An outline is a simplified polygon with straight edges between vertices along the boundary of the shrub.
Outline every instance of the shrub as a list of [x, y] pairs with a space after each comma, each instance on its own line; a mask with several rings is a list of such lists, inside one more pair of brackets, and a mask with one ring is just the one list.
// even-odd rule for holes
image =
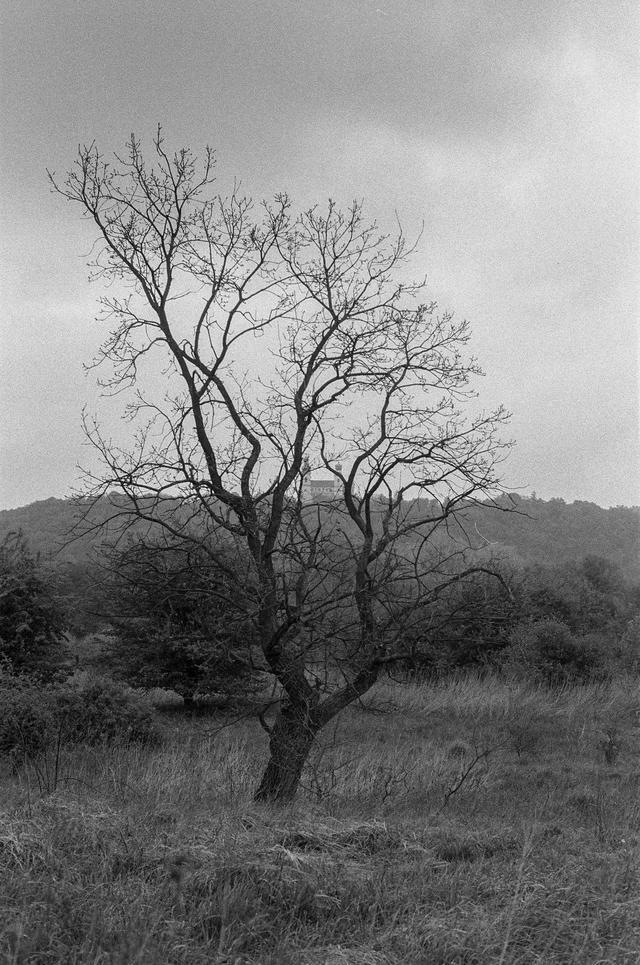
[[523, 569], [518, 592], [522, 615], [532, 621], [553, 620], [564, 624], [576, 635], [599, 632], [617, 636], [637, 609], [637, 601], [633, 588], [628, 585], [619, 569], [609, 560], [589, 555], [581, 561], [569, 561], [553, 566], [534, 564]]
[[627, 624], [621, 636], [618, 647], [619, 660], [624, 669], [629, 672], [638, 672], [640, 669], [640, 615], [630, 620]]
[[39, 559], [29, 552], [26, 541], [20, 533], [9, 533], [0, 545], [0, 655], [10, 662], [15, 671], [51, 677], [60, 663], [66, 626], [64, 611], [55, 594], [50, 574], [47, 574]]
[[6, 668], [0, 671], [0, 755], [16, 763], [36, 757], [59, 739], [65, 744], [84, 743], [92, 745], [117, 741], [154, 742], [159, 739], [159, 731], [149, 699], [136, 693], [123, 685], [103, 678], [81, 675], [63, 684], [40, 683], [10, 672]]
[[390, 676], [405, 675], [418, 680], [441, 679], [461, 669], [475, 668], [479, 671], [489, 668], [509, 642], [509, 634], [519, 617], [518, 604], [509, 586], [513, 579], [503, 565], [493, 573], [482, 573], [456, 581], [421, 610], [421, 619], [403, 632], [403, 643], [406, 656], [389, 670]]
[[16, 763], [32, 757], [43, 751], [51, 739], [56, 727], [54, 702], [52, 698], [51, 689], [40, 686], [23, 676], [15, 675], [8, 670], [6, 664], [0, 670], [0, 756], [9, 758]]
[[110, 636], [101, 657], [101, 662], [107, 672], [135, 687], [146, 689], [160, 688], [174, 691], [189, 702], [198, 695], [221, 693], [227, 696], [244, 696], [256, 691], [261, 684], [261, 676], [251, 668], [247, 652], [239, 647], [235, 649], [227, 642], [194, 630], [182, 633], [170, 625], [162, 627], [154, 626], [151, 620], [131, 619], [127, 621], [115, 621], [114, 633]]
[[512, 632], [509, 646], [502, 653], [502, 667], [517, 676], [527, 677], [537, 682], [554, 685], [570, 682], [585, 682], [605, 679], [610, 673], [610, 662], [601, 639], [593, 636], [575, 637], [566, 625], [558, 621], [547, 619], [517, 629]]
[[104, 677], [79, 674], [57, 689], [55, 697], [56, 715], [62, 726], [66, 739], [70, 741], [97, 744], [123, 740], [143, 743], [156, 741], [160, 735], [150, 699], [134, 691], [125, 685]]
[[114, 553], [110, 560], [111, 574], [105, 589], [109, 607], [118, 614], [111, 620], [114, 633], [104, 653], [104, 664], [109, 674], [135, 687], [172, 689], [188, 701], [196, 695], [215, 692], [230, 695], [245, 695], [262, 684], [261, 675], [252, 668], [251, 651], [253, 628], [245, 592], [247, 579], [240, 571], [240, 561], [228, 553], [215, 561], [203, 551], [189, 546], [154, 544], [137, 541]]

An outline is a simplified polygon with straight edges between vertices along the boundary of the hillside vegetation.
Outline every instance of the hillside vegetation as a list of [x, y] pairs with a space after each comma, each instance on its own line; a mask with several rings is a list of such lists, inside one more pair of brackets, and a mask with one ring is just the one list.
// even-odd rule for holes
[[[528, 563], [557, 564], [591, 555], [601, 556], [615, 563], [629, 580], [640, 583], [640, 507], [617, 507], [605, 509], [589, 502], [577, 501], [570, 504], [561, 499], [544, 500], [513, 495], [504, 499], [504, 506], [516, 505], [517, 512], [497, 512], [491, 508], [476, 507], [468, 511], [468, 528], [480, 544], [513, 560]], [[22, 530], [34, 551], [64, 561], [85, 562], [104, 536], [97, 531], [80, 535], [82, 528], [74, 532], [78, 522], [79, 508], [75, 501], [50, 498], [19, 508], [0, 512], [0, 539], [10, 531]], [[97, 504], [92, 511], [92, 519], [97, 522], [109, 514], [109, 506]]]
[[[26, 536], [10, 535], [0, 545], [0, 962], [23, 965], [447, 965], [629, 965], [640, 960], [640, 590], [624, 560], [631, 549], [637, 512], [542, 503], [536, 525], [525, 515], [476, 509], [467, 524], [503, 560], [492, 574], [483, 566], [434, 597], [402, 631], [402, 655], [381, 669], [376, 683], [321, 730], [304, 761], [296, 796], [283, 802], [259, 802], [256, 789], [268, 763], [275, 722], [287, 709], [286, 694], [268, 674], [252, 635], [256, 616], [251, 581], [234, 583], [226, 546], [214, 557], [134, 539], [96, 567], [90, 556], [97, 538], [88, 535], [48, 561], [47, 554], [72, 518], [72, 503], [47, 500], [12, 516]], [[599, 533], [626, 513], [627, 532], [616, 561], [605, 555], [614, 538]], [[320, 649], [310, 650], [309, 673], [328, 674]], [[525, 554], [534, 546], [549, 548], [544, 564]]]

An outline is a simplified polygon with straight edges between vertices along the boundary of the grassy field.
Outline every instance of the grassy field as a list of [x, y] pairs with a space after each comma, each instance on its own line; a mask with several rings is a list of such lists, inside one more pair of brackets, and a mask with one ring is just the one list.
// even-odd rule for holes
[[169, 963], [233, 965], [349, 965], [488, 963], [640, 963], [640, 684], [636, 681], [550, 692], [518, 683], [469, 677], [436, 685], [403, 687], [386, 682], [344, 714], [324, 736], [304, 776], [304, 786], [294, 804], [282, 810], [254, 805], [251, 797], [266, 756], [266, 734], [253, 722], [165, 715], [166, 741], [160, 748], [63, 749], [57, 776], [51, 760], [23, 775], [3, 774], [1, 783], [0, 876], [0, 961], [14, 963]]

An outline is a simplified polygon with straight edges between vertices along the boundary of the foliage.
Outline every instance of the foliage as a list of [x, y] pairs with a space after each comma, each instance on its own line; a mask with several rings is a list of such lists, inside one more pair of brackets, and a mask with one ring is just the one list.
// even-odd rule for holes
[[56, 567], [57, 586], [60, 597], [64, 602], [68, 620], [68, 634], [79, 637], [103, 631], [107, 628], [108, 619], [105, 613], [105, 602], [101, 584], [101, 570], [94, 556], [81, 561], [60, 561]]
[[577, 500], [570, 504], [560, 499], [541, 500], [534, 495], [527, 498], [514, 494], [509, 495], [517, 511], [513, 513], [495, 513], [478, 505], [471, 517], [482, 536], [497, 550], [502, 550], [522, 564], [531, 565], [554, 566], [589, 557], [605, 558], [621, 569], [625, 579], [636, 584], [640, 582], [640, 506], [631, 507], [617, 506], [606, 509], [589, 502]]
[[[511, 667], [540, 664], [540, 679], [553, 678], [552, 665], [561, 676], [581, 678], [611, 670], [632, 670], [637, 664], [633, 641], [633, 628], [640, 612], [637, 589], [628, 584], [617, 567], [604, 558], [588, 557], [556, 566], [537, 565], [521, 567], [507, 561], [490, 564], [494, 573], [478, 573], [461, 582], [455, 582], [420, 612], [420, 624], [409, 631], [412, 653], [402, 666], [406, 669], [424, 675], [449, 673], [459, 668], [496, 666], [507, 660]], [[541, 668], [548, 665], [546, 675]]]
[[119, 683], [95, 676], [79, 675], [62, 683], [45, 683], [15, 674], [5, 668], [0, 674], [0, 755], [19, 763], [35, 757], [57, 741], [66, 745], [77, 743], [97, 744], [125, 741], [148, 743], [158, 739], [159, 731], [150, 700]]
[[[596, 556], [610, 561], [619, 567], [624, 579], [632, 584], [640, 583], [640, 506], [604, 508], [584, 501], [565, 503], [561, 500], [548, 500], [511, 493], [508, 500], [518, 511], [496, 513], [491, 505], [485, 507], [481, 502], [469, 512], [472, 531], [477, 530], [498, 554], [522, 566], [556, 567], [564, 563]], [[0, 511], [0, 538], [19, 529], [25, 534], [33, 551], [47, 558], [55, 553], [57, 559], [69, 565], [69, 577], [65, 592], [72, 594], [75, 580], [81, 579], [102, 537], [97, 530], [78, 532], [78, 518], [83, 508], [81, 501], [50, 498], [16, 509]], [[92, 517], [109, 517], [109, 506], [97, 503], [92, 508]], [[75, 529], [74, 540], [68, 541], [68, 533]]]
[[9, 533], [0, 545], [0, 656], [9, 661], [16, 671], [28, 673], [51, 674], [60, 662], [66, 626], [65, 613], [56, 595], [51, 576], [45, 569], [39, 559], [31, 554], [26, 541], [21, 533]]
[[509, 634], [519, 618], [518, 605], [509, 585], [511, 578], [504, 566], [496, 567], [495, 575], [482, 573], [462, 582], [453, 585], [450, 592], [439, 599], [429, 615], [431, 646], [437, 670], [487, 666], [492, 660], [509, 642]]
[[12, 673], [7, 664], [0, 671], [0, 756], [8, 757], [17, 763], [35, 755], [44, 749], [52, 738], [55, 728], [55, 708], [51, 690], [29, 678]]
[[524, 568], [517, 586], [517, 591], [523, 621], [550, 619], [562, 622], [578, 635], [606, 631], [615, 636], [619, 635], [631, 615], [637, 611], [638, 601], [634, 588], [629, 586], [619, 570], [608, 560], [597, 557], [588, 557], [583, 560], [567, 562], [561, 565], [545, 566], [538, 564]]
[[509, 633], [519, 618], [519, 608], [508, 584], [512, 578], [504, 564], [491, 563], [490, 568], [485, 567], [461, 580], [456, 580], [417, 610], [413, 624], [404, 629], [406, 657], [390, 666], [389, 673], [394, 680], [399, 672], [418, 679], [445, 676], [462, 668], [490, 666], [495, 654], [509, 643]]
[[576, 682], [585, 682], [606, 678], [610, 669], [610, 660], [601, 637], [594, 635], [576, 637], [566, 625], [553, 619], [539, 620], [527, 626], [519, 626], [512, 634], [510, 644], [502, 653], [502, 666], [513, 674], [529, 676], [537, 682], [554, 685]]
[[60, 722], [66, 740], [91, 744], [109, 743], [115, 741], [130, 741], [136, 743], [155, 742], [160, 735], [151, 700], [120, 683], [105, 677], [89, 675], [76, 675], [55, 692], [55, 707], [56, 719]]
[[206, 548], [166, 541], [153, 543], [138, 540], [110, 555], [108, 579], [104, 588], [105, 602], [114, 615], [111, 622], [115, 633], [106, 655], [110, 673], [136, 687], [172, 689], [188, 700], [198, 693], [222, 692], [226, 694], [246, 693], [259, 684], [259, 675], [252, 665], [251, 646], [253, 635], [240, 560], [227, 552], [206, 553]]
[[640, 612], [627, 623], [621, 638], [620, 643], [620, 651], [621, 657], [627, 669], [637, 672], [640, 670]]

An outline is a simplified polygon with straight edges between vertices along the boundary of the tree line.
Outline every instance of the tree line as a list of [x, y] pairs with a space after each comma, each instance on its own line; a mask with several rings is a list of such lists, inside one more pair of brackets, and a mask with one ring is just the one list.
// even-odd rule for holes
[[[213, 698], [257, 716], [269, 731], [286, 697], [283, 687], [274, 690], [256, 626], [259, 603], [249, 570], [227, 551], [224, 566], [189, 547], [133, 540], [112, 550], [84, 574], [84, 614], [78, 602], [77, 583], [62, 566], [49, 565], [32, 553], [21, 534], [9, 534], [0, 547], [0, 702], [3, 712], [0, 752], [27, 754], [38, 750], [63, 721], [65, 735], [96, 741], [118, 737], [150, 739], [156, 735], [150, 703], [137, 695], [158, 688], [178, 693], [190, 708]], [[385, 664], [384, 673], [398, 680], [440, 679], [463, 670], [505, 674], [549, 686], [602, 681], [618, 674], [636, 674], [640, 666], [640, 586], [630, 584], [612, 562], [594, 556], [556, 566], [530, 565], [518, 568], [504, 559], [422, 600], [409, 626], [400, 615], [403, 649]], [[309, 678], [328, 688], [335, 666], [352, 658], [344, 611], [339, 615], [343, 635], [332, 642], [340, 653], [329, 660], [324, 629], [320, 641], [309, 634], [306, 658]]]

